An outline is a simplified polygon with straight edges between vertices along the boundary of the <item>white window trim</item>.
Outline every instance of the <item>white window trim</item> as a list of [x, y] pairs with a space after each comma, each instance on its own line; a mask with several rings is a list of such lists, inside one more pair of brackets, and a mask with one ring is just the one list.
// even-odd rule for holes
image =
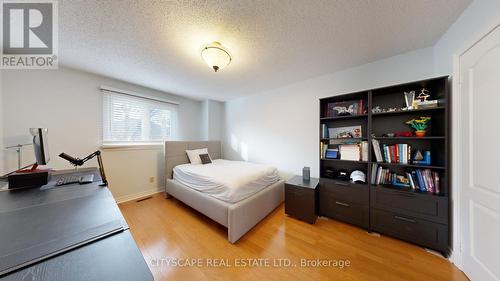
[[163, 142], [158, 142], [156, 143], [110, 143], [102, 144], [101, 147], [102, 150], [118, 151], [119, 150], [161, 150], [165, 147]]
[[101, 93], [104, 91], [113, 92], [126, 95], [143, 98], [156, 101], [168, 103], [176, 105], [180, 105], [180, 103], [173, 101], [150, 96], [134, 92], [111, 87], [103, 85], [100, 86]]

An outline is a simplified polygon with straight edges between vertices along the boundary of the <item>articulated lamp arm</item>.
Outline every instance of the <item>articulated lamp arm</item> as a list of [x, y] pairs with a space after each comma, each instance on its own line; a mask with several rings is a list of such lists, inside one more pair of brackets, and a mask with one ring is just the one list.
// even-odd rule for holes
[[86, 162], [97, 156], [97, 160], [99, 165], [99, 171], [101, 176], [102, 182], [101, 186], [107, 186], [107, 181], [102, 160], [101, 153], [99, 150], [91, 154], [83, 158], [84, 159], [75, 158], [67, 154], [63, 153], [62, 152], [59, 156], [64, 159], [68, 161], [75, 166], [81, 166]]

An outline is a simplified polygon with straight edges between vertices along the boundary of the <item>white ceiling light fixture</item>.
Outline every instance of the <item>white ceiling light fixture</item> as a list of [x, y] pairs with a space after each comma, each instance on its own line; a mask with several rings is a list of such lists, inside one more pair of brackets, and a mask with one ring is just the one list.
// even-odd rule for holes
[[221, 69], [229, 65], [232, 59], [230, 52], [218, 42], [214, 41], [214, 42], [204, 46], [201, 52], [201, 56], [210, 68], [212, 68], [216, 72]]

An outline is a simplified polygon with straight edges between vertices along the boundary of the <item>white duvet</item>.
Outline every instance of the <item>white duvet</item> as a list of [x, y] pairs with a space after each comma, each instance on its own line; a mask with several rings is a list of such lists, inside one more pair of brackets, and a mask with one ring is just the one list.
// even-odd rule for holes
[[277, 169], [273, 167], [265, 165], [239, 161], [232, 161], [220, 159], [215, 159], [209, 164], [185, 164], [174, 167], [173, 172], [173, 178], [183, 184], [194, 189], [226, 202], [234, 203], [244, 199], [280, 180]]

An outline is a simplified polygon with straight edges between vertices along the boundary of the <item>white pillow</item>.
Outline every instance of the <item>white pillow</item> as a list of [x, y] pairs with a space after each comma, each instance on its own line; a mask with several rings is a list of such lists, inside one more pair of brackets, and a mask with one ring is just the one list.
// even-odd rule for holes
[[201, 154], [209, 154], [207, 148], [203, 148], [203, 149], [190, 150], [186, 150], [189, 160], [191, 164], [202, 164], [201, 158], [198, 156]]

